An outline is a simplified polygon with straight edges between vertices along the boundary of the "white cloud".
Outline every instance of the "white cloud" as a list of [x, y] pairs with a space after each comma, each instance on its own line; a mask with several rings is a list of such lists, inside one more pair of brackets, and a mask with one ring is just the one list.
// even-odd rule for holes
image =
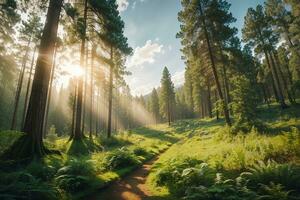
[[176, 73], [172, 76], [172, 80], [175, 86], [180, 86], [184, 84], [185, 80], [185, 70], [181, 71], [174, 72]]
[[118, 8], [119, 11], [122, 12], [126, 10], [128, 8], [129, 4], [128, 0], [117, 0]]
[[144, 46], [140, 47], [136, 47], [134, 50], [133, 56], [130, 57], [127, 61], [126, 65], [130, 68], [134, 67], [138, 67], [142, 68], [143, 67], [142, 65], [146, 63], [150, 63], [150, 64], [155, 62], [155, 55], [161, 53], [163, 53], [163, 45], [153, 42], [150, 40], [148, 40]]

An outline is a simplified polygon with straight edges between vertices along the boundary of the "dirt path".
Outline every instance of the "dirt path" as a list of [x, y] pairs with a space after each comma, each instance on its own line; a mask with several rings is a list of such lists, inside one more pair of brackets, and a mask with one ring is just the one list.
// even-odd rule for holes
[[121, 180], [104, 189], [99, 193], [94, 196], [91, 200], [143, 200], [150, 196], [151, 195], [145, 184], [148, 175], [151, 168], [153, 164], [158, 158], [157, 156], [156, 158], [144, 164], [143, 166], [132, 173], [125, 177]]

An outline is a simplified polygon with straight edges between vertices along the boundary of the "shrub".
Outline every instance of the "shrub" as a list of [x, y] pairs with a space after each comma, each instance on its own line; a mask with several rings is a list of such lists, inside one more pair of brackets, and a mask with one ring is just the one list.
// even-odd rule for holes
[[50, 165], [42, 164], [44, 163], [36, 162], [34, 161], [27, 166], [26, 171], [31, 174], [35, 177], [40, 179], [44, 181], [48, 181], [52, 179], [56, 173], [57, 170], [52, 166]]
[[87, 162], [83, 160], [73, 159], [69, 161], [68, 161], [65, 166], [58, 170], [56, 177], [56, 181], [59, 188], [66, 190], [64, 191], [72, 192], [81, 191], [90, 187], [95, 177], [94, 168]]
[[145, 149], [141, 147], [137, 147], [133, 149], [133, 153], [137, 156], [143, 156], [147, 158], [151, 157], [152, 154]]
[[45, 182], [40, 181], [40, 180], [29, 173], [22, 171], [18, 172], [10, 173], [4, 173], [0, 175], [1, 176], [0, 187], [0, 199], [27, 199], [38, 200], [43, 199], [48, 200], [61, 199], [60, 196], [58, 189], [52, 185]]
[[300, 188], [299, 190], [300, 180], [300, 167], [290, 164], [277, 165], [279, 164], [272, 162], [269, 161], [268, 163], [260, 162], [253, 168], [252, 168], [250, 173], [246, 173], [242, 175], [249, 180], [248, 186], [253, 189], [258, 190], [262, 184], [265, 185], [269, 185], [273, 183], [277, 185], [279, 184], [283, 186], [285, 190], [291, 190], [299, 194], [300, 194]]
[[190, 187], [186, 190], [186, 194], [184, 198], [184, 199], [189, 200], [196, 200], [200, 199], [211, 200], [217, 200], [215, 199], [222, 200], [252, 200], [256, 198], [257, 197], [256, 193], [248, 189], [246, 185], [246, 180], [245, 180], [240, 177], [234, 180], [230, 179], [226, 180], [222, 180], [222, 174], [216, 174], [216, 176], [215, 183], [212, 185], [207, 187], [207, 186], [200, 185], [196, 187]]
[[209, 168], [207, 164], [197, 160], [188, 158], [183, 159], [173, 159], [168, 162], [170, 165], [163, 167], [157, 172], [155, 181], [158, 186], [167, 186], [170, 192], [180, 196], [184, 195], [185, 192], [188, 187], [198, 186], [199, 184], [203, 184], [204, 186], [212, 184], [214, 179], [213, 170]]
[[104, 159], [104, 165], [105, 169], [110, 170], [117, 170], [126, 167], [130, 167], [138, 165], [140, 163], [136, 157], [135, 158], [134, 154], [127, 149], [123, 147], [123, 148], [118, 149], [107, 154]]

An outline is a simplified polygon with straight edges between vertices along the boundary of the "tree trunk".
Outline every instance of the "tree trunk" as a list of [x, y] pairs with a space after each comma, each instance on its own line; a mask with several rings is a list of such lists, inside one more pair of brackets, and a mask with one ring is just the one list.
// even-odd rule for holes
[[204, 32], [208, 48], [210, 60], [211, 60], [211, 65], [217, 88], [219, 96], [222, 102], [223, 106], [224, 113], [225, 119], [226, 122], [228, 126], [231, 126], [231, 121], [229, 115], [228, 106], [226, 102], [224, 101], [224, 97], [222, 92], [221, 87], [218, 76], [217, 72], [213, 55], [212, 51], [209, 37], [204, 16], [202, 9], [201, 2], [200, 5], [200, 13], [202, 18], [202, 22], [204, 30]]
[[216, 109], [215, 107], [216, 111], [216, 119], [219, 120], [219, 114], [218, 103], [218, 99], [217, 90], [213, 90], [215, 91], [215, 100], [216, 104], [215, 102]]
[[72, 140], [74, 138], [75, 132], [75, 124], [76, 110], [77, 94], [77, 86], [76, 82], [78, 81], [75, 81], [73, 100], [72, 113], [72, 119], [71, 130], [70, 139], [68, 140]]
[[22, 65], [18, 81], [15, 98], [14, 105], [12, 120], [11, 126], [11, 130], [15, 130], [16, 128], [17, 122], [18, 110], [20, 98], [22, 90], [24, 75], [25, 73], [28, 56], [30, 43], [31, 43], [31, 37], [28, 41], [25, 52], [25, 54], [22, 61]]
[[207, 88], [208, 94], [207, 98], [208, 106], [208, 114], [210, 118], [214, 117], [212, 115], [212, 111], [211, 96], [211, 88], [210, 83], [211, 82], [207, 81]]
[[280, 63], [277, 54], [276, 56], [274, 52], [273, 53], [272, 51], [271, 56], [273, 56], [275, 67], [277, 67], [278, 70], [281, 77], [284, 89], [286, 91], [288, 99], [289, 99], [290, 104], [295, 104], [295, 102], [294, 98], [293, 98], [290, 90], [289, 89], [286, 78], [285, 78], [283, 73], [281, 69]]
[[43, 135], [45, 139], [47, 133], [48, 119], [49, 110], [51, 101], [52, 90], [53, 84], [54, 75], [56, 66], [56, 59], [57, 51], [57, 47], [55, 47], [53, 59], [53, 64], [51, 72], [50, 82], [48, 92], [47, 104], [45, 112], [44, 127], [43, 129], [44, 131]]
[[86, 117], [86, 113], [88, 104], [87, 97], [87, 91], [88, 75], [88, 65], [89, 53], [89, 49], [88, 44], [86, 44], [87, 46], [86, 45], [85, 60], [85, 70], [84, 87], [84, 96], [83, 111], [82, 128], [82, 132], [84, 135], [85, 129], [85, 128], [86, 122], [85, 124]]
[[[75, 125], [74, 138], [75, 140], [79, 140], [83, 138], [84, 136], [84, 132], [83, 134], [81, 127], [82, 122], [82, 118], [83, 98], [83, 78], [81, 75], [78, 79], [78, 85], [76, 109], [76, 116]], [[84, 69], [85, 46], [86, 40], [86, 28], [85, 28], [82, 40], [81, 40], [80, 59], [80, 64], [82, 69]], [[87, 0], [85, 0], [84, 13], [84, 22], [83, 20], [84, 25], [82, 26], [86, 27], [87, 13]]]
[[111, 137], [112, 129], [112, 105], [113, 89], [113, 68], [114, 63], [113, 52], [113, 48], [111, 45], [111, 50], [110, 54], [111, 58], [110, 70], [109, 85], [109, 95], [108, 104], [109, 102], [108, 109], [108, 115], [107, 136], [109, 138]]
[[37, 46], [35, 46], [33, 55], [31, 63], [30, 72], [29, 72], [27, 85], [25, 99], [23, 112], [22, 119], [22, 126], [20, 127], [24, 127], [25, 119], [28, 106], [29, 97], [31, 82], [33, 69], [34, 65], [36, 50], [37, 50]]
[[[281, 85], [279, 79], [279, 78], [275, 64], [275, 63], [271, 55], [266, 52], [266, 49], [265, 51], [265, 55], [270, 69], [274, 78], [275, 84], [276, 90], [277, 88], [277, 93], [279, 98], [279, 102], [281, 106], [282, 109], [285, 109], [287, 106], [285, 102], [281, 87]], [[272, 64], [270, 64], [270, 59], [271, 61]]]
[[168, 121], [168, 125], [171, 126], [171, 119], [170, 106], [170, 101], [168, 97], [168, 99], [167, 102], [168, 100], [167, 105], [167, 115]]
[[3, 155], [4, 159], [9, 159], [20, 160], [27, 159], [35, 157], [41, 157], [49, 152], [45, 147], [43, 143], [42, 135], [43, 131], [43, 124], [49, 83], [50, 79], [50, 75], [52, 64], [52, 59], [54, 51], [57, 34], [59, 19], [63, 1], [61, 0], [50, 0], [45, 24], [41, 40], [39, 51], [39, 55], [37, 61], [36, 67], [29, 104], [24, 126], [22, 131], [26, 134], [19, 138]]
[[91, 71], [90, 78], [90, 123], [89, 128], [90, 126], [90, 132], [89, 130], [90, 134], [90, 138], [92, 138], [93, 124], [93, 98], [94, 94], [93, 92], [94, 86], [93, 88], [94, 76], [93, 78], [94, 74], [94, 57], [96, 52], [96, 48], [93, 44], [92, 50], [91, 61], [91, 69], [90, 73]]

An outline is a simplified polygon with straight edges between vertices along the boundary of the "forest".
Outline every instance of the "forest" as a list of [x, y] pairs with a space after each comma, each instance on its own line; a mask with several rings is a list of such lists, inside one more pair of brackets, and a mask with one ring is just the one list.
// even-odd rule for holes
[[[148, 58], [154, 69], [142, 69], [145, 76], [156, 68], [159, 85], [151, 85], [150, 92], [136, 93], [128, 77], [144, 79], [132, 72], [128, 60], [135, 56], [141, 48], [134, 45], [124, 15], [124, 9], [138, 10], [141, 5], [150, 1], [159, 7], [164, 3], [154, 0], [0, 0], [0, 199], [6, 200], [67, 200], [71, 199], [106, 200], [300, 200], [300, 0], [260, 0], [245, 9], [245, 13], [242, 17], [232, 6], [240, 6], [253, 0], [238, 1], [226, 0], [168, 0], [167, 4], [178, 4], [177, 17], [173, 19], [178, 25], [178, 31], [168, 35], [180, 43], [180, 59], [183, 64], [183, 85], [174, 80], [174, 71], [167, 61], [159, 64]], [[173, 23], [162, 19], [162, 23], [169, 27]], [[143, 27], [138, 27], [137, 34], [144, 34]], [[160, 14], [149, 7], [149, 13]], [[149, 49], [143, 56], [152, 55]]]

